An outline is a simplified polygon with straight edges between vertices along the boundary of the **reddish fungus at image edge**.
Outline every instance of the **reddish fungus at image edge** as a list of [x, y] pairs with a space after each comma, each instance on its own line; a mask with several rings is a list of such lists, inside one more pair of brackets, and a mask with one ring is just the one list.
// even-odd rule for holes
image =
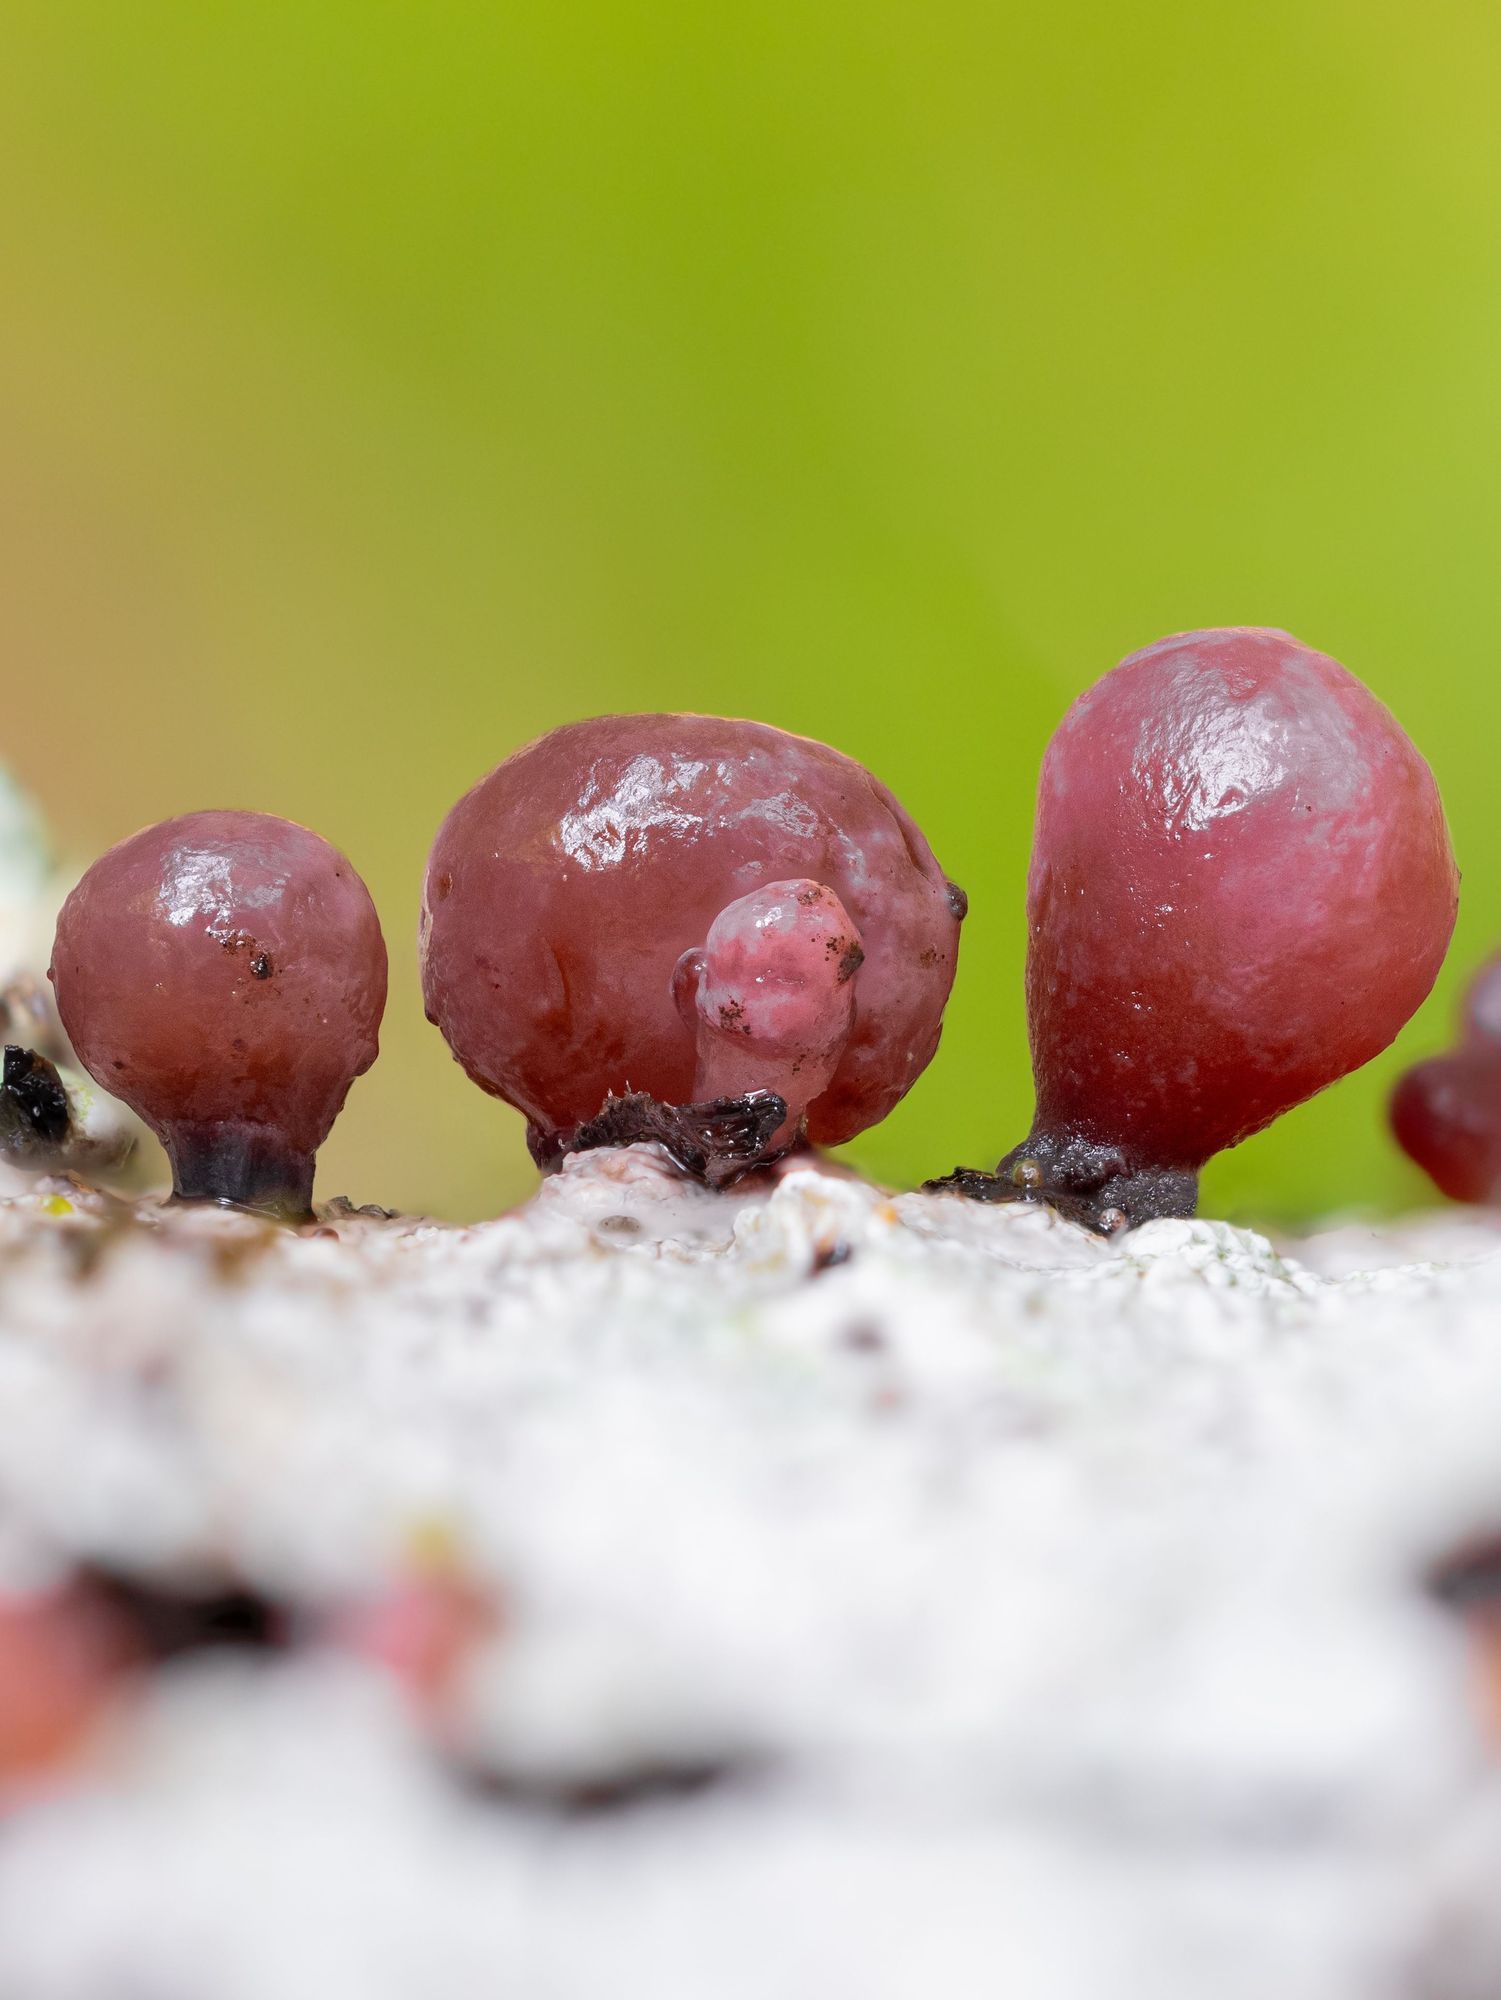
[[1471, 1204], [1491, 1203], [1501, 1198], [1501, 952], [1487, 960], [1471, 980], [1462, 1005], [1459, 1040], [1453, 1048], [1410, 1067], [1397, 1082], [1389, 1107], [1391, 1127], [1400, 1146], [1448, 1198]]

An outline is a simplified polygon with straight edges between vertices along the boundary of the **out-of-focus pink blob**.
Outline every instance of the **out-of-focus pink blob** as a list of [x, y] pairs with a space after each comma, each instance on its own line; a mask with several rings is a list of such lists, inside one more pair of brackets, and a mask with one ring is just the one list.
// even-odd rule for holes
[[382, 1594], [343, 1615], [333, 1635], [339, 1645], [389, 1671], [427, 1720], [440, 1720], [458, 1675], [476, 1647], [498, 1630], [500, 1615], [491, 1599], [461, 1576], [443, 1573], [399, 1578]]
[[72, 1759], [132, 1678], [140, 1661], [128, 1623], [84, 1586], [66, 1585], [40, 1593], [0, 1597], [0, 1789], [29, 1786], [53, 1776]]

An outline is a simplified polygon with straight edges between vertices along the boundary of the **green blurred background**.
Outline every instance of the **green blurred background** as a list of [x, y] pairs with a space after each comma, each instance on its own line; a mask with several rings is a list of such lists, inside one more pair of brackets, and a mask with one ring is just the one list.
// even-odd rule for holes
[[1457, 945], [1438, 995], [1389, 1056], [1210, 1169], [1206, 1207], [1264, 1219], [1421, 1192], [1382, 1134], [1381, 1101], [1396, 1066], [1444, 1038], [1458, 979], [1501, 934], [1497, 823], [1495, 538], [1501, 518], [1501, 14], [1488, 5], [1285, 0], [1250, 8], [816, 0], [762, 9], [260, 0], [254, 5], [103, 4], [6, 9], [0, 65], [0, 647], [6, 698], [1, 746], [80, 860], [147, 821], [206, 804], [250, 804], [310, 822], [348, 850], [376, 893], [394, 958], [385, 1050], [325, 1149], [320, 1191], [478, 1216], [531, 1184], [518, 1119], [468, 1085], [421, 1014], [412, 946], [424, 851], [447, 805], [512, 746], [558, 721], [610, 708], [686, 707], [753, 715], [828, 739], [871, 765], [906, 800], [973, 904], [943, 1050], [906, 1106], [851, 1150], [872, 1172], [902, 1180], [995, 1156], [1024, 1132], [1030, 1104], [1021, 1001], [1022, 901], [1036, 763], [1067, 700], [1130, 648], [1197, 623], [1275, 622], [1344, 659], [1393, 705], [1439, 772], [1467, 882]]

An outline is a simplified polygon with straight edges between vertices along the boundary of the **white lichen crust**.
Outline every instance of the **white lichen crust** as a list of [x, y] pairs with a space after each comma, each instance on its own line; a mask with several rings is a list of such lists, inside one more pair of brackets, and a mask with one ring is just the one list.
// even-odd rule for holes
[[[1501, 1990], [1501, 1921], [1489, 1916], [1501, 1850], [1501, 1758], [1480, 1700], [1472, 1641], [1424, 1581], [1445, 1552], [1501, 1524], [1501, 1234], [1485, 1219], [1329, 1235], [1288, 1254], [1219, 1222], [1159, 1222], [1109, 1244], [1037, 1210], [883, 1191], [810, 1168], [726, 1197], [684, 1184], [651, 1148], [576, 1157], [516, 1214], [460, 1229], [335, 1209], [300, 1234], [220, 1213], [128, 1205], [49, 1179], [0, 1204], [0, 1584], [17, 1593], [87, 1569], [172, 1590], [228, 1579], [280, 1606], [296, 1639], [278, 1651], [190, 1653], [154, 1675], [51, 1794], [14, 1803], [0, 1842], [0, 1990], [11, 2000], [397, 2000], [414, 1994], [744, 2000], [1016, 1993], [1030, 2000], [1463, 2000]], [[342, 1609], [379, 1598], [437, 1538], [496, 1612], [436, 1733], [339, 1634]]]

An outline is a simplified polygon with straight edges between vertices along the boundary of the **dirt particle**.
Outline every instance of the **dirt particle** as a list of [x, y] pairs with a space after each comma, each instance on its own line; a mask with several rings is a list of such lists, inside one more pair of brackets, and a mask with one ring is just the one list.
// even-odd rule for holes
[[885, 1335], [873, 1321], [857, 1320], [847, 1326], [841, 1335], [842, 1344], [851, 1351], [870, 1354], [884, 1352], [888, 1345]]
[[641, 1235], [642, 1225], [636, 1217], [623, 1213], [617, 1213], [602, 1217], [597, 1227], [602, 1231], [621, 1238], [635, 1237]]

